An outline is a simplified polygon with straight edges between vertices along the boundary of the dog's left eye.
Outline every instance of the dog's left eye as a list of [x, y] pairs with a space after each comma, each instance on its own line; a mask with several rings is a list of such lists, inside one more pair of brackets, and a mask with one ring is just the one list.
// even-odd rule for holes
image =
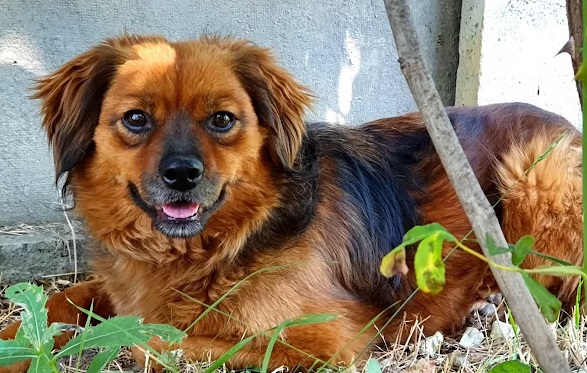
[[208, 127], [213, 130], [217, 132], [226, 132], [230, 130], [234, 125], [236, 120], [234, 114], [227, 112], [218, 112], [214, 114], [211, 117], [208, 122]]
[[142, 133], [148, 131], [151, 127], [151, 122], [149, 116], [144, 112], [140, 110], [130, 110], [123, 115], [122, 121], [125, 126], [132, 132], [137, 133]]

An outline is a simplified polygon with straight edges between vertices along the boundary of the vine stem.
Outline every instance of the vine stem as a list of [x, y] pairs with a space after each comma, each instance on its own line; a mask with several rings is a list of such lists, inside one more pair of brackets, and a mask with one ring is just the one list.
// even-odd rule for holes
[[456, 244], [459, 248], [469, 254], [474, 256], [479, 259], [485, 262], [489, 265], [502, 270], [516, 272], [521, 272], [520, 268], [512, 266], [502, 265], [498, 263], [493, 261], [487, 257], [480, 253], [470, 248], [463, 244], [459, 241], [457, 241]]
[[[475, 232], [477, 238], [485, 256], [489, 256], [486, 240], [488, 236], [492, 237], [496, 245], [500, 247], [508, 246], [494, 211], [480, 187], [449, 120], [432, 79], [423, 62], [418, 39], [408, 5], [406, 0], [384, 0], [388, 18], [393, 34], [399, 56], [399, 63], [441, 161]], [[519, 273], [490, 266], [495, 279], [506, 299], [514, 317], [532, 350], [542, 370], [546, 373], [566, 373], [571, 371], [569, 365], [556, 343], [554, 338]], [[499, 266], [507, 266], [512, 262], [509, 253], [492, 257]]]
[[[528, 274], [549, 274], [553, 272], [552, 269], [557, 267], [539, 267], [532, 269], [526, 269], [515, 266], [503, 265], [491, 260], [487, 257], [463, 244], [459, 241], [456, 241], [456, 246], [465, 252], [485, 262], [490, 266], [494, 267], [501, 270], [520, 273], [524, 272]], [[581, 276], [585, 280], [587, 280], [587, 273], [583, 271], [581, 267], [573, 266], [573, 272], [564, 275], [575, 276]]]

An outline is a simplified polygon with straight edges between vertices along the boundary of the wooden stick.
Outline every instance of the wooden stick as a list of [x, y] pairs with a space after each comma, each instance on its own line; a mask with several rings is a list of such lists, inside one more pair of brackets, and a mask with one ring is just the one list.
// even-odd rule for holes
[[[489, 256], [486, 244], [486, 237], [490, 234], [498, 247], [508, 247], [494, 211], [483, 192], [469, 164], [439, 97], [433, 81], [424, 65], [417, 36], [406, 0], [384, 0], [388, 17], [394, 37], [399, 56], [400, 67], [407, 81], [430, 136], [449, 178], [468, 217], [485, 256]], [[494, 276], [512, 311], [514, 317], [543, 371], [547, 373], [563, 373], [570, 372], [570, 367], [557, 345], [553, 336], [520, 275], [513, 272], [501, 270], [491, 267]], [[512, 266], [510, 253], [493, 257], [494, 261], [501, 265]]]

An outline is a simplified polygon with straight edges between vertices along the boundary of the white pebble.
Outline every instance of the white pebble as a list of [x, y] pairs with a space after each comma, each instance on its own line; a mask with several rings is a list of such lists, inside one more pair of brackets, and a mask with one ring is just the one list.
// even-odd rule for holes
[[472, 327], [468, 327], [459, 341], [459, 345], [465, 348], [472, 348], [481, 345], [485, 338], [482, 332], [477, 329]]
[[491, 327], [491, 335], [490, 333], [492, 339], [501, 339], [510, 340], [515, 337], [515, 333], [513, 327], [508, 323], [502, 322], [496, 319], [493, 323]]
[[427, 357], [432, 357], [439, 351], [441, 346], [443, 342], [443, 334], [437, 331], [435, 334], [429, 337], [425, 338], [422, 342], [419, 347], [419, 352], [423, 355]]
[[457, 351], [456, 351], [451, 354], [452, 367], [456, 367], [461, 368], [466, 368], [469, 366], [469, 362], [466, 354], [461, 353]]

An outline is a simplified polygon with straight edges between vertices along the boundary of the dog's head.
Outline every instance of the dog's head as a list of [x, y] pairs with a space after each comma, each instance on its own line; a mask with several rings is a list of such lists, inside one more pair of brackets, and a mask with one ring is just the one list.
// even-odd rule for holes
[[[255, 193], [271, 187], [270, 174], [292, 168], [305, 133], [303, 114], [311, 100], [308, 90], [294, 81], [289, 73], [277, 66], [270, 52], [249, 42], [217, 37], [206, 37], [193, 41], [173, 43], [161, 37], [125, 36], [108, 40], [72, 60], [38, 83], [35, 97], [42, 100], [43, 125], [53, 148], [57, 178], [67, 173], [66, 185], [71, 188], [76, 202], [94, 230], [128, 229], [129, 224], [139, 225], [144, 236], [149, 229], [173, 239], [192, 237], [202, 233], [211, 217], [228, 208], [232, 199], [239, 202], [232, 210], [256, 209]], [[225, 218], [216, 220], [231, 224]]]

